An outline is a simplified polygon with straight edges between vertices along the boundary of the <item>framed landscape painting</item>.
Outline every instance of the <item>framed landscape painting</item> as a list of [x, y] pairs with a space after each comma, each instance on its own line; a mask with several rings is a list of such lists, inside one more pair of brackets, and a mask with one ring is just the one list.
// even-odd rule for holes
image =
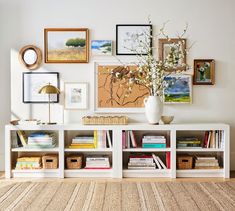
[[[146, 24], [118, 24], [120, 25], [116, 25], [116, 54], [119, 55], [147, 55], [148, 51], [152, 46], [152, 25]], [[147, 49], [146, 47], [147, 44]]]
[[215, 60], [211, 59], [195, 59], [194, 62], [194, 73], [193, 84], [196, 85], [214, 85], [215, 83]]
[[84, 28], [69, 29], [55, 28], [47, 28], [49, 29], [44, 29], [44, 43], [45, 59], [45, 63], [88, 63], [89, 57], [89, 33], [88, 29]]
[[65, 109], [87, 109], [88, 105], [88, 85], [87, 83], [69, 82], [65, 82], [64, 86], [65, 100]]
[[133, 84], [130, 88], [127, 84], [125, 80], [117, 80], [114, 75], [123, 74], [130, 74], [131, 70], [133, 72], [137, 67], [134, 65], [127, 65], [125, 66], [119, 63], [96, 63], [95, 66], [95, 112], [106, 113], [139, 113], [144, 112], [144, 104], [143, 102], [145, 97], [149, 96], [149, 91], [146, 87], [139, 85]]
[[192, 76], [190, 75], [170, 75], [165, 77], [165, 80], [167, 84], [167, 86], [164, 91], [164, 103], [169, 104], [173, 103], [175, 104], [188, 103], [192, 103]]
[[91, 52], [92, 56], [111, 56], [112, 54], [112, 41], [110, 40], [92, 40], [91, 43]]

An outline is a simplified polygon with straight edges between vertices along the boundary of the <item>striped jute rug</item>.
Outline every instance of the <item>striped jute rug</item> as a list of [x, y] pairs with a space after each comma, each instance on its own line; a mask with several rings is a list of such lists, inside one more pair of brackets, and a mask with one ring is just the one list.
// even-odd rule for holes
[[72, 210], [76, 211], [85, 210], [112, 210], [110, 211], [123, 210], [133, 211], [142, 210], [169, 210], [173, 211], [178, 210], [187, 210], [191, 211], [198, 210], [208, 210], [212, 211], [221, 210], [235, 210], [235, 182], [199, 182], [195, 183], [189, 182], [138, 182], [120, 181], [116, 182], [110, 181], [101, 182], [103, 181], [91, 182], [28, 182], [0, 183], [0, 210], [15, 210], [19, 211], [32, 210], [51, 210], [55, 211], [64, 210]]

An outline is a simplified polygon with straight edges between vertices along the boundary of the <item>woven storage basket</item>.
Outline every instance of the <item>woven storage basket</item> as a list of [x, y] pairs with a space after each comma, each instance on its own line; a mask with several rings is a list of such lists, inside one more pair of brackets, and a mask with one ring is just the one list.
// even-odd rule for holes
[[82, 118], [82, 123], [85, 125], [124, 125], [128, 124], [128, 117], [124, 116], [86, 116]]
[[56, 155], [46, 155], [42, 157], [42, 162], [44, 170], [45, 169], [57, 169], [58, 167], [58, 156]]
[[68, 156], [66, 159], [67, 170], [68, 169], [81, 169], [82, 167], [82, 155], [78, 155], [80, 156]]
[[180, 169], [192, 169], [193, 167], [193, 157], [191, 156], [178, 156], [177, 159], [177, 168]]

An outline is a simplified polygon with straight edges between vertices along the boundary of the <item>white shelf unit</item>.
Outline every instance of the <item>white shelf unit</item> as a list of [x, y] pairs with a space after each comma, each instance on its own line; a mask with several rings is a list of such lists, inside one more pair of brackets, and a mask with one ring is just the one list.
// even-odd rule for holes
[[[10, 125], [6, 125], [5, 130], [5, 174], [6, 178], [17, 177], [56, 177], [60, 178], [71, 177], [95, 177], [104, 178], [141, 177], [166, 177], [170, 178], [183, 177], [217, 177], [230, 178], [230, 158], [230, 130], [229, 125], [216, 123], [217, 124], [207, 124], [182, 124], [160, 125], [137, 124], [121, 125], [90, 125], [90, 126], [78, 124], [52, 125], [20, 125], [16, 126]], [[194, 149], [190, 148], [186, 149], [176, 149], [176, 137], [178, 133], [183, 132], [187, 133], [188, 132], [206, 131], [209, 130], [224, 130], [224, 149]], [[107, 130], [112, 131], [112, 148], [102, 149], [71, 149], [67, 148], [68, 141], [66, 137], [67, 130], [73, 133], [77, 131], [93, 131], [96, 130]], [[55, 131], [58, 135], [58, 146], [53, 149], [38, 149], [12, 148], [12, 133], [17, 130], [32, 131]], [[137, 152], [162, 153], [171, 152], [171, 169], [155, 170], [128, 170], [123, 167], [123, 160], [126, 162], [124, 157], [131, 153], [139, 153]], [[122, 131], [127, 130], [139, 131], [140, 133], [147, 132], [158, 134], [167, 133], [170, 141], [170, 147], [163, 149], [146, 149], [138, 148], [122, 149]], [[220, 153], [223, 158], [223, 169], [208, 169], [176, 170], [176, 159], [177, 153]], [[59, 156], [59, 168], [54, 170], [48, 170], [44, 169], [36, 170], [14, 170], [13, 161], [13, 155], [21, 154], [19, 153], [57, 153]], [[87, 169], [69, 170], [65, 169], [65, 153], [104, 154], [109, 154], [112, 158], [112, 169]]]

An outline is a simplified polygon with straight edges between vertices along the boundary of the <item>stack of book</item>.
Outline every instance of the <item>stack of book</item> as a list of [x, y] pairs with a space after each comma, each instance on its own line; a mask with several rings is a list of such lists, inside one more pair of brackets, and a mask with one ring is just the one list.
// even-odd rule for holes
[[181, 138], [177, 138], [177, 148], [202, 148], [202, 141], [200, 140], [196, 137], [179, 137]]
[[108, 148], [106, 147], [112, 148], [111, 136], [109, 132], [110, 131], [102, 130], [95, 130], [93, 135], [88, 135], [84, 136], [78, 135], [74, 138], [73, 137], [72, 142], [69, 148], [74, 149], [79, 149], [83, 148], [87, 149], [92, 148]]
[[41, 167], [41, 157], [20, 157], [22, 158], [17, 158], [16, 169], [17, 170], [21, 170], [36, 169], [40, 169]]
[[136, 138], [134, 132], [132, 131], [123, 131], [122, 134], [122, 142], [123, 148], [132, 148], [130, 147], [136, 148], [138, 147], [137, 144]]
[[92, 156], [87, 156], [86, 158], [86, 162], [85, 169], [110, 169], [110, 163], [109, 158], [108, 156], [94, 155]]
[[196, 156], [195, 165], [195, 169], [218, 169], [220, 168], [219, 165], [218, 159], [216, 157], [212, 157], [208, 156], [209, 157], [202, 156], [200, 157], [199, 155], [197, 158]]
[[151, 170], [156, 169], [156, 163], [155, 165], [154, 160], [152, 156], [146, 155], [130, 155], [128, 165], [128, 169], [137, 170]]
[[29, 135], [28, 139], [28, 143], [27, 143], [26, 147], [33, 148], [52, 148], [56, 146], [56, 138], [54, 133], [38, 132], [37, 132]]
[[154, 136], [148, 135], [150, 136], [143, 136], [142, 141], [142, 148], [166, 148], [166, 140], [165, 136]]
[[224, 131], [216, 130], [214, 131], [207, 131], [205, 132], [204, 141], [203, 146], [204, 144], [204, 148], [224, 148]]

